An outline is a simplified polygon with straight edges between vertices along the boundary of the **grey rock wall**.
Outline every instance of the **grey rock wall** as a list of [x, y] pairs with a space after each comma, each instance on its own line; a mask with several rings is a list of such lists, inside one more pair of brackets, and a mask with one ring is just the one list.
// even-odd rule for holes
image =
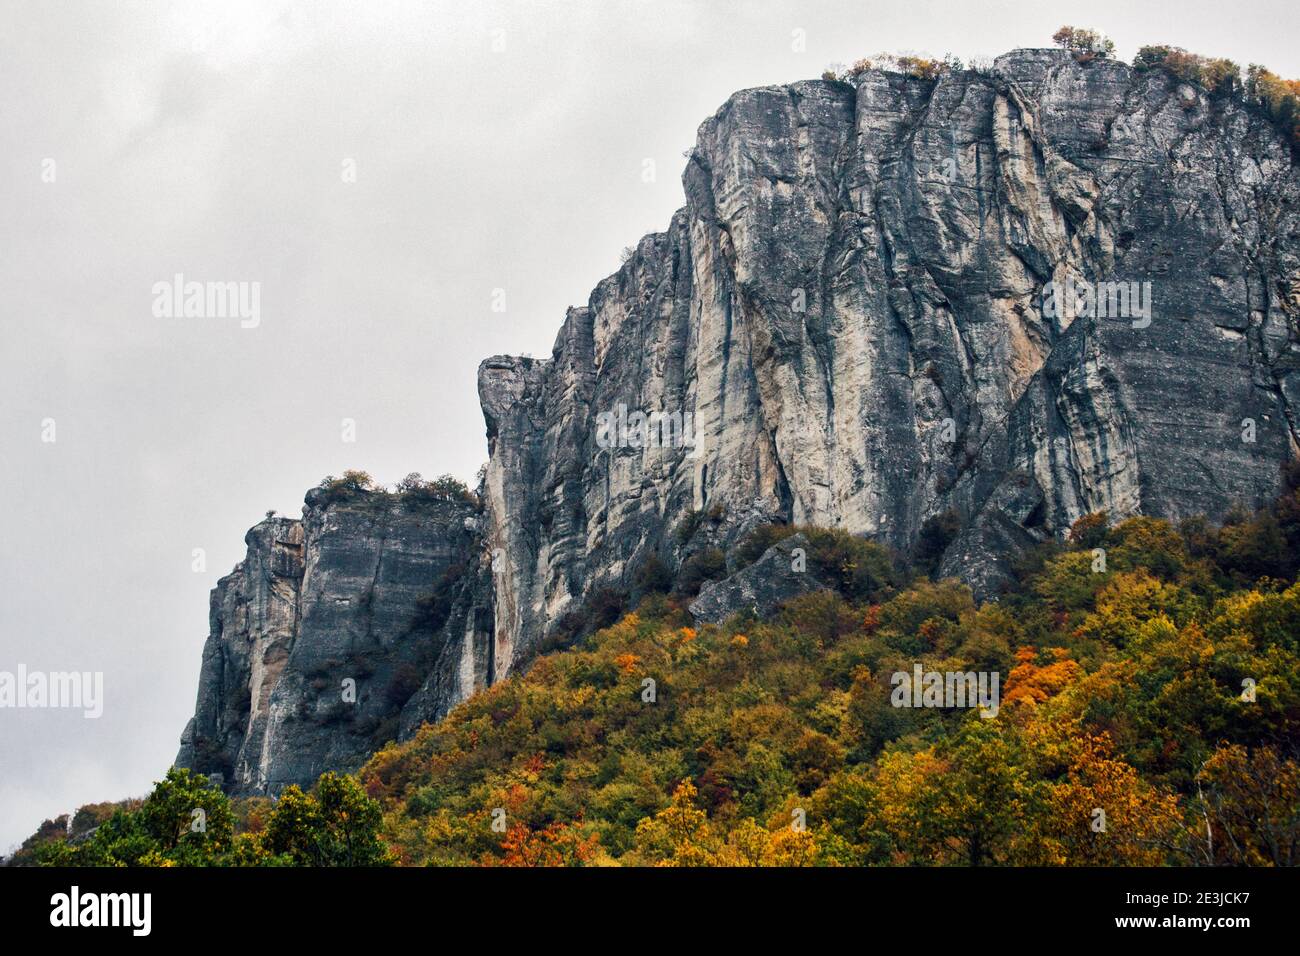
[[437, 719], [451, 705], [489, 682], [490, 637], [473, 629], [492, 622], [474, 608], [479, 539], [476, 510], [466, 503], [362, 493], [331, 502], [318, 488], [308, 493], [301, 521], [274, 517], [249, 530], [247, 558], [213, 590], [210, 636], [205, 647], [196, 714], [185, 731], [176, 764], [222, 775], [230, 790], [243, 793], [274, 793], [289, 783], [310, 784], [326, 769], [354, 770], [378, 747], [426, 719]]
[[[851, 84], [818, 81], [740, 91], [703, 125], [683, 177], [686, 205], [564, 319], [549, 359], [490, 357], [478, 369], [489, 451], [482, 512], [450, 502], [422, 509], [378, 498], [328, 504], [310, 493], [302, 520], [270, 519], [248, 532], [248, 557], [214, 589], [196, 715], [185, 732], [178, 763], [226, 775], [232, 789], [258, 793], [358, 765], [373, 748], [441, 716], [458, 700], [524, 666], [563, 617], [600, 587], [627, 588], [650, 555], [673, 567], [770, 519], [837, 527], [909, 549], [926, 520], [952, 508], [963, 524], [939, 569], [993, 595], [1019, 550], [1064, 531], [1083, 513], [1224, 516], [1233, 505], [1260, 506], [1278, 490], [1280, 464], [1296, 454], [1300, 376], [1300, 182], [1290, 147], [1261, 114], [1237, 101], [1103, 59], [1081, 64], [1061, 50], [1019, 50], [998, 59], [991, 70], [950, 73], [933, 82], [873, 70]], [[1075, 283], [1137, 283], [1138, 297], [1123, 316], [1079, 314], [1043, 293]], [[749, 579], [711, 586], [698, 609], [722, 614], [731, 597], [764, 590]], [[671, 427], [652, 441], [628, 422], [639, 413]], [[355, 678], [359, 699], [343, 706], [338, 685]]]
[[[988, 73], [958, 72], [930, 82], [876, 70], [851, 85], [820, 81], [742, 91], [703, 124], [683, 178], [687, 202], [665, 233], [644, 237], [627, 263], [568, 314], [547, 362], [494, 357], [480, 367], [479, 388], [489, 425], [488, 535], [505, 558], [496, 576], [496, 637], [501, 661], [526, 656], [559, 617], [599, 585], [623, 585], [651, 552], [678, 563], [692, 550], [672, 535], [691, 510], [722, 509], [724, 530], [767, 517], [843, 528], [908, 548], [926, 519], [953, 507], [964, 525], [941, 568], [992, 594], [1017, 549], [1065, 530], [1083, 513], [1223, 516], [1234, 504], [1257, 506], [1276, 492], [1280, 464], [1297, 450], [1300, 183], [1289, 146], [1263, 116], [1238, 102], [1103, 59], [1081, 64], [1060, 50], [1021, 50], [1002, 56]], [[604, 447], [598, 418], [621, 405], [644, 412], [689, 413], [696, 430], [694, 447]], [[1150, 317], [1090, 317], [1052, 308], [1044, 287], [1133, 281], [1149, 291]], [[1254, 422], [1255, 442], [1242, 441], [1244, 420]]]

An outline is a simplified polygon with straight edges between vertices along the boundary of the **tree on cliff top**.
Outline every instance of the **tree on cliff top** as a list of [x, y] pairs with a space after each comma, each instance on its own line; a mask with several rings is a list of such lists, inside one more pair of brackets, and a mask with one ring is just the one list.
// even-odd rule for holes
[[1108, 58], [1114, 54], [1114, 43], [1098, 31], [1070, 26], [1062, 26], [1052, 35], [1053, 42], [1075, 55], [1076, 59]]

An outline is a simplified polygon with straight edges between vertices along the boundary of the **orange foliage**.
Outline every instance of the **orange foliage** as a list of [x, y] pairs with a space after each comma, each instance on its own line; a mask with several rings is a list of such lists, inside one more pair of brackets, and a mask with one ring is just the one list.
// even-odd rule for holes
[[549, 867], [580, 866], [592, 861], [599, 849], [599, 838], [594, 834], [586, 836], [570, 825], [556, 822], [536, 832], [521, 822], [509, 828], [502, 841], [504, 856], [499, 859], [487, 853], [482, 861], [485, 866], [530, 867]]
[[615, 657], [613, 662], [621, 670], [624, 675], [632, 675], [636, 670], [641, 660], [639, 656], [631, 653], [624, 653]]
[[1008, 676], [1006, 688], [1003, 694], [1003, 702], [1029, 701], [1040, 703], [1059, 693], [1076, 680], [1083, 672], [1082, 667], [1068, 656], [1069, 652], [1062, 648], [1049, 649], [1055, 660], [1045, 666], [1036, 663], [1038, 654], [1035, 648], [1027, 646], [1018, 649], [1015, 654], [1017, 663]]

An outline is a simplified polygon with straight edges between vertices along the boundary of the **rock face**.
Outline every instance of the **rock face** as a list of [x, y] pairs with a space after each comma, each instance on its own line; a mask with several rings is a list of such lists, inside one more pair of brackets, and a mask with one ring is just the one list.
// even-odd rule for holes
[[[672, 568], [768, 519], [839, 527], [908, 549], [927, 519], [952, 509], [962, 524], [939, 569], [993, 594], [1015, 553], [1089, 513], [1222, 516], [1235, 505], [1258, 506], [1277, 492], [1280, 463], [1296, 455], [1300, 406], [1300, 177], [1286, 139], [1252, 106], [1112, 61], [1077, 62], [1062, 50], [1017, 50], [988, 70], [948, 73], [933, 81], [873, 70], [852, 84], [819, 81], [741, 91], [703, 124], [683, 177], [686, 205], [565, 318], [549, 360], [493, 356], [478, 371], [490, 455], [478, 528], [466, 530], [469, 512], [431, 516], [309, 501], [302, 521], [266, 521], [249, 532], [249, 558], [216, 587], [198, 706], [178, 761], [228, 773], [245, 789], [309, 782], [320, 769], [354, 766], [382, 736], [410, 732], [472, 691], [521, 667], [562, 617], [601, 587], [627, 588], [651, 555]], [[345, 713], [336, 708], [338, 681], [354, 672], [366, 702]], [[438, 588], [443, 598], [431, 620], [417, 621], [413, 602]], [[745, 581], [706, 590], [701, 608], [729, 593]]]
[[[797, 596], [830, 587], [802, 564], [796, 565], [797, 558], [806, 556], [809, 543], [803, 534], [797, 533], [783, 539], [771, 547], [753, 564], [721, 580], [705, 583], [696, 599], [688, 607], [695, 620], [706, 623], [722, 623], [736, 613], [749, 612], [761, 619], [769, 616], [782, 604]], [[795, 556], [795, 549], [802, 549], [803, 555]]]
[[[963, 71], [930, 82], [876, 70], [852, 85], [821, 81], [743, 91], [702, 125], [684, 179], [687, 205], [566, 318], [549, 362], [493, 357], [480, 367], [479, 387], [489, 426], [488, 535], [503, 560], [496, 576], [496, 637], [501, 661], [527, 654], [558, 616], [598, 585], [625, 585], [651, 553], [675, 563], [690, 553], [672, 534], [693, 510], [721, 512], [724, 532], [759, 515], [865, 533], [906, 549], [927, 518], [954, 508], [964, 524], [941, 567], [992, 593], [1016, 549], [1064, 531], [1083, 513], [1222, 516], [1233, 504], [1258, 505], [1276, 492], [1280, 463], [1295, 454], [1300, 378], [1300, 182], [1289, 146], [1265, 118], [1243, 104], [1105, 59], [1082, 64], [1062, 50], [1022, 50], [1003, 56], [988, 72]], [[691, 443], [609, 441], [600, 423], [620, 408], [689, 418]], [[1090, 283], [1110, 309], [1098, 316], [1076, 303], [1072, 283]]]
[[299, 599], [303, 574], [303, 525], [299, 520], [272, 517], [249, 530], [245, 537], [247, 556], [231, 573], [220, 580], [210, 595], [209, 637], [204, 647], [196, 711], [182, 735], [177, 765], [221, 774], [229, 784], [254, 775], [261, 760], [271, 693], [285, 666], [298, 631]]
[[332, 501], [318, 489], [308, 493], [302, 519], [270, 518], [247, 532], [248, 556], [212, 592], [209, 640], [205, 646], [196, 713], [183, 735], [177, 765], [222, 775], [232, 792], [275, 792], [289, 783], [310, 784], [325, 769], [355, 769], [372, 751], [407, 727], [441, 716], [450, 705], [491, 681], [490, 637], [475, 630], [476, 624], [490, 625], [490, 617], [475, 607], [479, 539], [475, 508], [460, 501], [421, 501], [408, 496], [357, 493]]

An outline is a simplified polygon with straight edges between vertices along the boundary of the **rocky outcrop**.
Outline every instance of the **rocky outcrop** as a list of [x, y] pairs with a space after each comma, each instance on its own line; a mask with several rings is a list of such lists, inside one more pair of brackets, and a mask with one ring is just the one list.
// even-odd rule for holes
[[784, 603], [800, 595], [832, 587], [807, 567], [808, 540], [801, 532], [783, 539], [772, 546], [754, 563], [721, 580], [704, 583], [698, 596], [689, 606], [688, 611], [698, 622], [719, 624], [738, 613], [749, 613], [760, 619], [769, 617]]
[[[1259, 506], [1278, 490], [1280, 464], [1296, 455], [1300, 390], [1300, 180], [1289, 144], [1262, 114], [1236, 97], [1212, 95], [1157, 70], [1140, 73], [1104, 58], [1081, 63], [1061, 50], [1019, 50], [981, 71], [950, 72], [933, 81], [873, 70], [851, 83], [816, 81], [741, 91], [703, 124], [683, 177], [686, 205], [565, 317], [549, 359], [489, 357], [477, 375], [489, 446], [482, 512], [450, 503], [426, 513], [391, 498], [329, 503], [309, 498], [302, 522], [273, 518], [250, 531], [248, 558], [215, 589], [198, 704], [178, 762], [228, 774], [238, 788], [258, 792], [360, 762], [370, 747], [440, 716], [459, 698], [522, 667], [564, 617], [600, 589], [629, 589], [652, 556], [672, 569], [768, 520], [835, 527], [910, 549], [927, 519], [952, 511], [962, 523], [939, 568], [992, 596], [1018, 553], [1090, 512], [1222, 518], [1234, 505]], [[705, 620], [780, 589], [754, 569], [705, 590], [695, 607]], [[359, 699], [345, 707], [338, 687], [355, 678]]]
[[334, 497], [316, 488], [308, 493], [302, 519], [270, 518], [248, 531], [248, 557], [214, 588], [196, 712], [184, 734], [176, 764], [222, 775], [230, 790], [243, 793], [275, 792], [289, 783], [308, 784], [326, 769], [355, 769], [376, 748], [426, 720], [439, 718], [451, 705], [492, 680], [489, 618], [480, 607], [477, 512], [468, 502], [360, 492]]
[[[1300, 375], [1295, 289], [1300, 288], [1300, 183], [1289, 146], [1266, 118], [1244, 103], [1105, 59], [1082, 63], [1060, 50], [1021, 50], [998, 59], [992, 70], [949, 73], [934, 82], [873, 70], [855, 83], [807, 82], [738, 92], [702, 127], [683, 178], [687, 202], [664, 233], [643, 238], [619, 272], [597, 286], [586, 306], [570, 310], [548, 361], [494, 357], [480, 367], [479, 388], [489, 425], [488, 534], [503, 560], [496, 576], [496, 638], [503, 660], [519, 658], [595, 586], [629, 586], [638, 565], [652, 554], [677, 564], [695, 547], [673, 535], [694, 510], [720, 512], [723, 531], [755, 515], [849, 530], [907, 549], [927, 518], [953, 508], [964, 525], [941, 565], [987, 594], [995, 591], [1017, 549], [1065, 531], [1083, 513], [1223, 516], [1234, 504], [1259, 505], [1277, 490], [1280, 463], [1295, 454]], [[601, 423], [622, 409], [689, 419], [690, 442], [602, 439]], [[1077, 283], [1100, 292], [1110, 314], [1094, 315], [1066, 295]]]
[[303, 576], [303, 522], [287, 518], [269, 518], [246, 533], [247, 558], [221, 580], [210, 594], [209, 635], [203, 653], [196, 710], [182, 736], [177, 765], [220, 774], [231, 784], [251, 770], [260, 765], [271, 694], [283, 670], [298, 632], [299, 598]]

